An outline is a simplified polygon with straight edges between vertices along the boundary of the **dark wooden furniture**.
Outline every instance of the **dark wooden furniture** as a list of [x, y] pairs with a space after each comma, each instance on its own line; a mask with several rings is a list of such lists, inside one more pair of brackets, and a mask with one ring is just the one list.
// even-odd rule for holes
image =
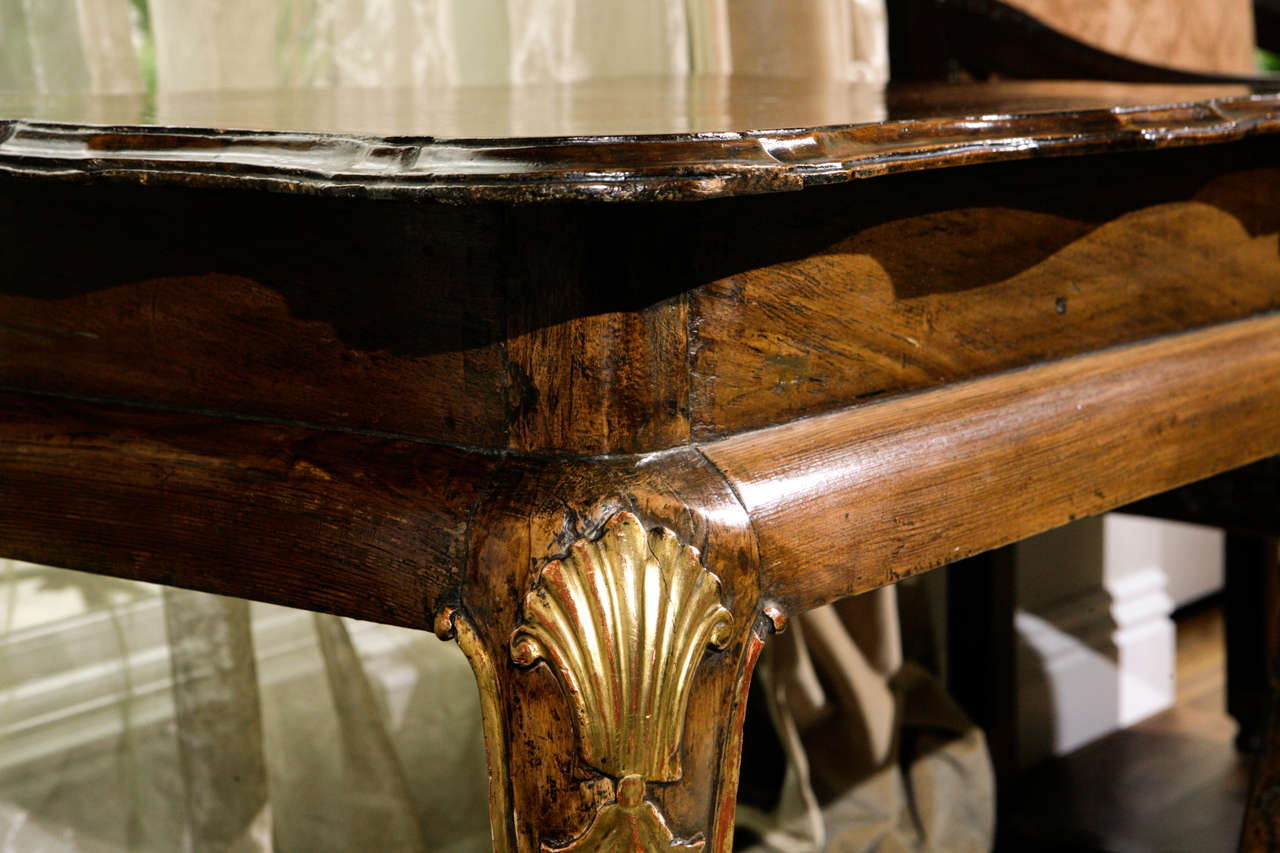
[[951, 77], [1100, 80], [1160, 83], [1247, 80], [1258, 76], [1256, 48], [1276, 45], [1280, 5], [1274, 0], [1098, 0], [1088, 3], [1064, 3], [1059, 0], [888, 0], [890, 47], [893, 79], [937, 80]]
[[1226, 586], [1225, 595], [1228, 711], [1240, 725], [1236, 744], [1246, 751], [1254, 751], [1263, 743], [1275, 655], [1280, 654], [1280, 457], [1271, 457], [1257, 463], [1135, 502], [1122, 511], [1224, 528], [1227, 533], [1225, 557]]
[[1280, 93], [1241, 86], [1132, 86], [1064, 83], [872, 88], [707, 77], [505, 89], [0, 100], [0, 255], [0, 554], [427, 629], [460, 642], [482, 687], [497, 849], [615, 849], [621, 833], [654, 848], [729, 850], [746, 687], [761, 647], [790, 615], [1280, 452]]

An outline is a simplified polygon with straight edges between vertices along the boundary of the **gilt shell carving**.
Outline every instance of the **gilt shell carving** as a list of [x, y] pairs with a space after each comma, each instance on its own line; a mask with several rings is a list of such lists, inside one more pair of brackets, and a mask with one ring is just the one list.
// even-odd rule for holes
[[619, 781], [616, 801], [605, 805], [599, 810], [591, 824], [581, 837], [562, 847], [542, 844], [543, 853], [635, 853], [640, 850], [646, 853], [700, 853], [706, 846], [701, 838], [690, 842], [679, 841], [674, 838], [661, 813], [653, 803], [643, 799], [645, 782], [637, 776], [630, 776]]
[[575, 541], [566, 557], [547, 563], [524, 603], [523, 623], [511, 636], [513, 661], [523, 666], [546, 660], [559, 680], [572, 707], [581, 757], [587, 764], [616, 779], [634, 775], [650, 781], [676, 781], [682, 776], [679, 754], [692, 677], [708, 646], [724, 648], [729, 642], [732, 616], [722, 604], [720, 579], [701, 565], [699, 552], [664, 527], [647, 532], [633, 514], [622, 511], [609, 520], [600, 539]]

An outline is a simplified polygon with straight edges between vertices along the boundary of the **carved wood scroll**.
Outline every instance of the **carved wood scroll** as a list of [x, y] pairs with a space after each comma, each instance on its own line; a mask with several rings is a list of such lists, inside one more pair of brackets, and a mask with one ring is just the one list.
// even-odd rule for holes
[[523, 622], [511, 637], [511, 656], [518, 665], [529, 666], [541, 661], [551, 667], [572, 709], [579, 755], [586, 764], [616, 780], [616, 801], [604, 804], [582, 836], [564, 847], [543, 846], [543, 850], [626, 851], [701, 850], [705, 842], [676, 843], [659, 808], [644, 798], [647, 782], [674, 782], [683, 777], [679, 754], [693, 675], [709, 646], [722, 649], [729, 644], [733, 619], [722, 602], [720, 578], [702, 566], [699, 553], [665, 527], [646, 532], [634, 514], [621, 511], [609, 520], [600, 539], [574, 541], [567, 556], [547, 563], [524, 602]]

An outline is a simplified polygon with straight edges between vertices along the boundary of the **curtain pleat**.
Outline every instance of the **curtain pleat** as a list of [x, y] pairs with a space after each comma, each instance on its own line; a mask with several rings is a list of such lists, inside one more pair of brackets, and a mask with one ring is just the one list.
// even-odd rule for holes
[[270, 849], [268, 794], [256, 663], [250, 627], [249, 604], [244, 600], [168, 588], [163, 591], [172, 680], [175, 728], [183, 783], [185, 828], [184, 849], [190, 853], [257, 853]]
[[345, 839], [339, 849], [379, 851], [383, 853], [425, 853], [427, 846], [416, 818], [414, 802], [399, 755], [389, 735], [385, 714], [380, 707], [360, 659], [341, 620], [333, 616], [315, 614], [314, 625], [324, 662], [330, 694], [337, 715], [339, 740], [346, 796], [343, 801], [346, 813], [334, 828]]
[[888, 75], [884, 0], [403, 0], [147, 0], [145, 17], [130, 8], [130, 0], [0, 0], [0, 90], [44, 93], [140, 91], [144, 83], [139, 57], [154, 49], [155, 86], [162, 92], [297, 87], [407, 87], [546, 83], [640, 75], [741, 74], [882, 82]]
[[138, 91], [142, 83], [134, 42], [129, 0], [0, 0], [0, 90], [39, 93], [90, 92], [112, 93]]
[[489, 849], [487, 787], [478, 697], [469, 666], [458, 649], [425, 632], [361, 623], [233, 599], [0, 560], [0, 850], [4, 853], [343, 853], [360, 850], [448, 853], [483, 853]]
[[[787, 758], [785, 774], [767, 800], [771, 805], [739, 804], [739, 825], [760, 840], [748, 853], [793, 853], [821, 850], [831, 853], [985, 853], [994, 843], [995, 819], [994, 776], [983, 735], [950, 699], [936, 677], [902, 658], [896, 587], [887, 587], [795, 616], [787, 632], [773, 639], [762, 660], [758, 675], [778, 741]], [[747, 741], [747, 752], [759, 746]]]

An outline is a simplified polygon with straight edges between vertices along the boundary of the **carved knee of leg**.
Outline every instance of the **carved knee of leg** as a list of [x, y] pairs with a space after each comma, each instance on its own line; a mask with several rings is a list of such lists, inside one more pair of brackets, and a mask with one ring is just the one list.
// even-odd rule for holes
[[459, 607], [443, 614], [440, 632], [454, 633], [476, 672], [482, 695], [489, 762], [495, 848], [501, 851], [730, 850], [741, 731], [751, 672], [771, 623], [758, 610], [758, 562], [750, 529], [714, 525], [663, 494], [651, 497], [638, 488], [621, 498], [578, 504], [560, 500], [551, 512], [512, 512], [510, 505], [485, 517]]

